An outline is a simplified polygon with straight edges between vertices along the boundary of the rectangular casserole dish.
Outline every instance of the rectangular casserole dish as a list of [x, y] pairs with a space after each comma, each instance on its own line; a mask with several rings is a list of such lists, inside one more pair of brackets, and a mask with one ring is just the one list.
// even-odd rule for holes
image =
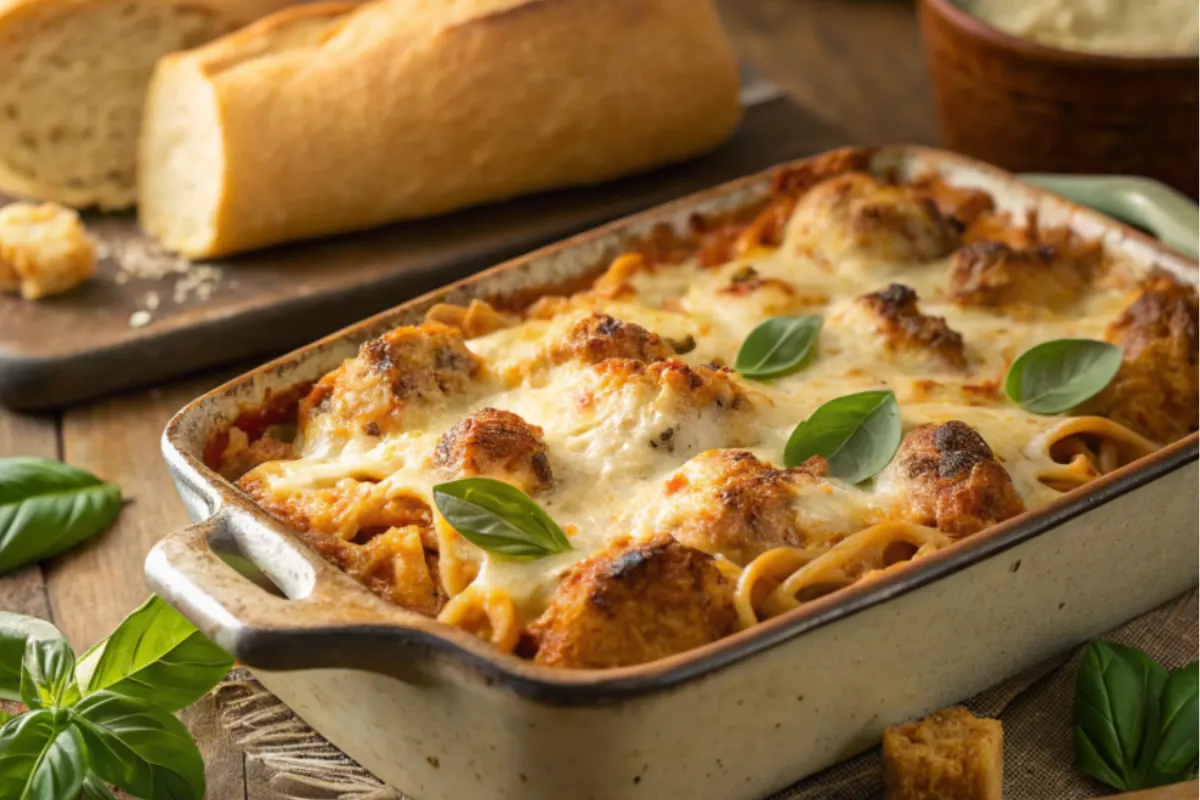
[[[874, 745], [885, 726], [953, 703], [1197, 585], [1197, 433], [1040, 508], [1021, 515], [875, 581], [858, 584], [702, 648], [648, 664], [600, 672], [550, 669], [501, 654], [468, 633], [387, 603], [314, 553], [283, 525], [203, 464], [203, 450], [211, 434], [249, 404], [326, 373], [355, 352], [359, 343], [396, 325], [416, 323], [433, 304], [529, 294], [578, 282], [660, 222], [681, 226], [690, 215], [739, 208], [767, 195], [771, 175], [765, 172], [689, 197], [541, 250], [370, 319], [236, 379], [188, 405], [169, 423], [163, 450], [189, 512], [198, 523], [161, 541], [146, 561], [150, 585], [250, 668], [260, 680], [320, 733], [383, 780], [419, 800], [489, 798], [759, 797]], [[1036, 211], [1042, 223], [1067, 226], [1147, 268], [1154, 264], [1196, 284], [1196, 265], [1131, 229], [975, 161], [922, 148], [888, 147], [855, 152], [869, 158], [872, 172], [898, 171], [901, 177], [938, 172], [952, 184], [985, 188], [1005, 211]], [[270, 580], [254, 580], [230, 566], [248, 561]]]

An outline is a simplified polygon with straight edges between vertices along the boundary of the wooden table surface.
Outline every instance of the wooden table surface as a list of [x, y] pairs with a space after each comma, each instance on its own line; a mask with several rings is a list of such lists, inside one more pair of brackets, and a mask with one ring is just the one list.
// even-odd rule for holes
[[[0, 579], [0, 609], [52, 619], [79, 652], [101, 638], [149, 595], [141, 573], [144, 556], [158, 539], [188, 522], [160, 456], [159, 439], [166, 421], [183, 403], [241, 371], [235, 367], [47, 415], [24, 415], [0, 409], [0, 454], [56, 457], [118, 484], [130, 502], [110, 529], [83, 546], [60, 557]], [[847, 132], [847, 140], [859, 143], [899, 142], [937, 144], [936, 128], [911, 0], [718, 0], [739, 52], [765, 75], [820, 116]], [[271, 796], [261, 775], [219, 736], [211, 720], [194, 709], [188, 715], [209, 763], [211, 797], [228, 800]]]

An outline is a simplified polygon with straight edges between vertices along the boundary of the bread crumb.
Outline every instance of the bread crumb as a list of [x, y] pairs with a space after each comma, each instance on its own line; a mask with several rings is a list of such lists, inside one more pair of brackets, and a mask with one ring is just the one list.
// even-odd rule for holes
[[958, 707], [936, 712], [923, 720], [889, 728], [884, 735], [882, 749], [887, 800], [1002, 800], [1003, 758], [1003, 736], [1001, 722], [994, 720], [977, 718], [965, 709]]
[[147, 324], [152, 320], [152, 316], [150, 312], [146, 310], [138, 310], [133, 313], [129, 320], [129, 328], [138, 328]]
[[19, 291], [26, 300], [34, 300], [67, 291], [94, 275], [96, 263], [96, 247], [75, 211], [52, 203], [35, 204], [15, 201], [0, 209], [0, 291]]
[[[158, 242], [148, 238], [129, 237], [98, 242], [99, 257], [110, 260], [118, 267], [113, 279], [119, 285], [124, 285], [133, 280], [163, 280], [175, 278], [170, 296], [173, 303], [180, 305], [194, 298], [201, 301], [208, 300], [220, 285], [223, 275], [222, 269], [213, 266], [197, 264], [165, 248]], [[141, 304], [145, 310], [154, 311], [161, 307], [162, 299], [158, 292], [149, 292], [144, 296]]]

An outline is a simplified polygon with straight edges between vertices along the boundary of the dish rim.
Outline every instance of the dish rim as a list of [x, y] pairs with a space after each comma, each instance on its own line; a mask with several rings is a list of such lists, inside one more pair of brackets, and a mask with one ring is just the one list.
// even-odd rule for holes
[[[408, 675], [425, 660], [461, 666], [485, 683], [551, 705], [601, 705], [670, 689], [712, 674], [815, 629], [850, 616], [983, 561], [1200, 459], [1200, 433], [1193, 434], [1052, 501], [876, 579], [856, 584], [707, 645], [644, 664], [605, 670], [578, 670], [542, 666], [499, 651], [465, 631], [422, 617], [422, 623], [326, 624], [303, 629], [238, 627], [233, 634], [234, 655], [252, 667], [270, 670], [345, 667], [394, 676]], [[527, 263], [624, 231], [648, 219], [661, 219], [763, 181], [782, 168], [794, 168], [834, 154], [920, 158], [944, 167], [973, 170], [1015, 186], [1035, 201], [1048, 197], [1071, 213], [1093, 218], [1105, 232], [1115, 230], [1150, 247], [1158, 258], [1182, 265], [1192, 262], [1145, 234], [977, 160], [929, 147], [897, 146], [841, 148], [790, 161], [609, 223], [505, 262], [384, 311], [245, 372], [191, 401], [172, 417], [163, 434], [164, 456], [180, 487], [191, 490], [221, 526], [250, 522], [283, 539], [289, 548], [314, 552], [293, 532], [202, 462], [181, 439], [183, 426], [221, 398], [266, 376], [303, 363], [322, 347], [359, 336], [417, 306]], [[323, 576], [343, 571], [313, 553], [318, 583]], [[309, 661], [327, 656], [329, 663], [296, 665], [293, 656], [302, 651]], [[211, 433], [216, 419], [202, 419], [201, 428]], [[358, 594], [376, 598], [368, 589], [354, 582]]]

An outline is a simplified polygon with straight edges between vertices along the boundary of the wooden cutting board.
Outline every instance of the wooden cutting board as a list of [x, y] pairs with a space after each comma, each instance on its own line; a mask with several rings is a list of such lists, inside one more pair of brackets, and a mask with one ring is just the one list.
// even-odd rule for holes
[[226, 363], [284, 352], [409, 298], [546, 243], [691, 192], [795, 158], [845, 144], [846, 136], [787, 99], [749, 100], [746, 116], [737, 134], [718, 151], [690, 162], [604, 185], [549, 193], [466, 211], [437, 219], [399, 224], [377, 230], [277, 248], [237, 258], [191, 264], [162, 251], [137, 228], [133, 215], [85, 215], [86, 225], [99, 242], [102, 255], [97, 278], [71, 292], [37, 303], [0, 295], [0, 405], [21, 409], [59, 407]]

